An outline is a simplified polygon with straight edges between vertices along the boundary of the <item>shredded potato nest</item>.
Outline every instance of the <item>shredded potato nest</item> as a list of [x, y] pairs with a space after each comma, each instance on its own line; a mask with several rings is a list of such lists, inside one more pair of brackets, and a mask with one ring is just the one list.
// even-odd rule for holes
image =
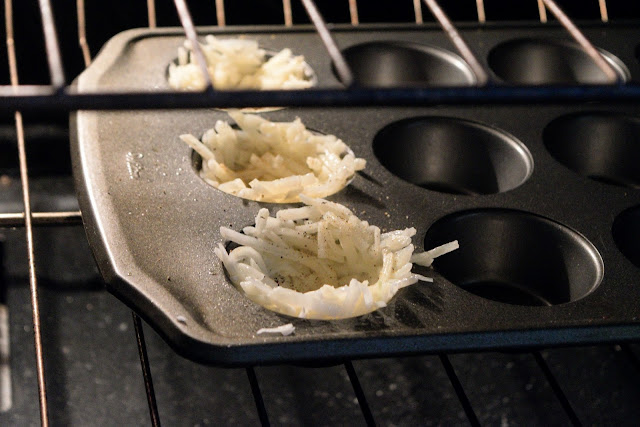
[[260, 209], [255, 219], [255, 225], [244, 228], [242, 233], [224, 227], [220, 229], [223, 238], [239, 246], [228, 252], [221, 243], [214, 251], [224, 265], [232, 282], [252, 300], [268, 309], [290, 316], [312, 319], [339, 319], [360, 316], [385, 306], [401, 288], [414, 284], [419, 280], [433, 281], [429, 278], [411, 272], [413, 262], [429, 267], [434, 258], [458, 248], [457, 240], [427, 252], [413, 255], [412, 235], [417, 231], [413, 228], [382, 233], [379, 228], [359, 219], [345, 206], [324, 200], [300, 196], [306, 206], [280, 210], [273, 218], [267, 209]]
[[195, 150], [203, 159], [200, 175], [207, 183], [223, 191], [243, 198], [257, 201], [281, 203], [298, 202], [301, 194], [316, 198], [326, 197], [339, 191], [347, 185], [357, 171], [364, 169], [366, 161], [355, 156], [344, 142], [333, 135], [322, 135], [308, 130], [298, 117], [294, 122], [272, 122], [258, 116], [230, 110], [229, 114], [240, 128], [236, 130], [226, 121], [216, 121], [214, 128], [205, 132], [201, 141], [192, 135], [180, 135], [181, 139]]
[[[290, 49], [284, 49], [274, 55], [269, 57], [266, 51], [258, 46], [256, 41], [244, 39], [219, 39], [212, 35], [208, 35], [205, 39], [205, 43], [200, 45], [206, 59], [208, 72], [214, 88], [219, 89], [254, 89], [263, 90], [286, 89], [303, 89], [311, 87], [314, 83], [311, 69], [302, 56], [294, 56]], [[179, 47], [177, 64], [171, 63], [168, 70], [168, 82], [173, 89], [190, 90], [203, 90], [206, 86], [206, 81], [196, 59], [190, 42], [185, 40], [184, 47]]]

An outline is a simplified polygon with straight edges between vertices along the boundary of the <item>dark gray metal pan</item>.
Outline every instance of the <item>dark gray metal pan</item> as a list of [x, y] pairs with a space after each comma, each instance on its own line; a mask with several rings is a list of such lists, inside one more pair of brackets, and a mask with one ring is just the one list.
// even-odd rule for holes
[[[462, 247], [428, 272], [435, 280], [403, 289], [387, 307], [366, 316], [338, 321], [314, 321], [289, 318], [269, 311], [249, 301], [228, 280], [212, 249], [221, 241], [220, 225], [238, 229], [251, 224], [260, 206], [274, 211], [287, 206], [244, 201], [206, 185], [194, 171], [191, 151], [177, 136], [187, 132], [198, 136], [227, 114], [218, 110], [78, 112], [71, 120], [74, 175], [88, 238], [109, 290], [144, 317], [182, 355], [205, 363], [233, 365], [476, 349], [571, 344], [640, 338], [640, 278], [637, 217], [640, 204], [638, 173], [628, 166], [637, 154], [640, 138], [635, 129], [640, 106], [593, 104], [570, 106], [515, 106], [423, 108], [283, 109], [262, 115], [273, 121], [290, 121], [298, 115], [309, 128], [339, 136], [368, 164], [364, 174], [359, 174], [348, 188], [329, 198], [349, 207], [362, 218], [387, 230], [413, 226], [418, 230], [414, 242], [418, 250], [457, 238]], [[165, 72], [183, 38], [179, 30], [131, 30], [113, 38], [78, 80], [79, 91], [166, 89]], [[289, 48], [305, 56], [323, 87], [340, 87], [317, 35], [308, 29], [245, 29], [201, 30], [229, 35], [247, 33], [269, 49]], [[342, 49], [372, 41], [420, 44], [440, 52], [451, 50], [444, 36], [436, 29], [377, 28], [360, 30], [336, 29], [335, 36]], [[495, 46], [512, 39], [567, 39], [562, 30], [544, 27], [465, 28], [462, 33], [484, 61]], [[625, 27], [587, 28], [590, 39], [625, 64], [633, 80], [640, 74], [628, 37], [639, 32]], [[296, 329], [292, 336], [256, 335], [257, 329], [293, 322]], [[612, 137], [603, 147], [593, 135], [600, 131]], [[588, 141], [582, 147], [576, 139], [572, 148], [563, 143], [573, 135]]]

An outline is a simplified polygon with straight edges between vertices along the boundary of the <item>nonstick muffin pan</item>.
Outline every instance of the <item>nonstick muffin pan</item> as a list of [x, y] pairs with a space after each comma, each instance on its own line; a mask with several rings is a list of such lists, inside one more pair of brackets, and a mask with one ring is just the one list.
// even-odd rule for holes
[[[198, 177], [196, 157], [178, 137], [182, 132], [200, 136], [219, 119], [229, 119], [224, 111], [214, 109], [124, 112], [84, 111], [72, 116], [72, 153], [77, 190], [89, 240], [109, 290], [142, 315], [182, 355], [205, 363], [233, 365], [479, 349], [615, 341], [640, 338], [640, 106], [593, 103], [576, 105], [536, 105], [352, 108], [285, 108], [261, 114], [272, 121], [289, 121], [299, 116], [309, 128], [341, 137], [368, 165], [346, 189], [328, 198], [348, 206], [361, 218], [386, 230], [416, 227], [414, 243], [419, 252], [457, 238], [461, 249], [435, 261], [434, 269], [419, 272], [435, 278], [433, 283], [419, 283], [400, 291], [387, 307], [363, 317], [337, 321], [317, 321], [289, 318], [254, 304], [229, 282], [213, 250], [222, 240], [218, 228], [224, 226], [239, 230], [252, 223], [261, 206], [274, 211], [291, 206], [247, 201], [214, 189]], [[359, 29], [337, 27], [333, 33], [361, 85], [473, 85], [475, 79], [436, 27], [363, 27]], [[79, 91], [167, 89], [166, 69], [184, 38], [179, 29], [128, 31], [113, 38], [78, 80]], [[342, 87], [317, 36], [312, 29], [241, 28], [220, 30], [211, 28], [200, 31], [228, 36], [247, 35], [269, 49], [291, 48], [295, 54], [303, 54], [317, 76], [319, 87]], [[537, 45], [567, 46], [565, 32], [553, 26], [462, 28], [462, 34], [486, 66], [495, 65], [513, 40], [521, 51], [524, 40]], [[640, 43], [640, 32], [630, 27], [586, 27], [585, 34], [617, 64], [622, 80], [635, 81], [640, 75], [632, 41]], [[598, 81], [597, 71], [589, 69], [587, 81], [581, 81], [586, 62], [570, 60], [560, 80], [578, 84]], [[291, 323], [297, 328], [292, 336], [256, 335], [257, 329]], [[544, 48], [530, 59], [540, 71], [536, 82], [546, 75]], [[515, 71], [508, 75], [495, 68], [494, 84], [511, 84]]]

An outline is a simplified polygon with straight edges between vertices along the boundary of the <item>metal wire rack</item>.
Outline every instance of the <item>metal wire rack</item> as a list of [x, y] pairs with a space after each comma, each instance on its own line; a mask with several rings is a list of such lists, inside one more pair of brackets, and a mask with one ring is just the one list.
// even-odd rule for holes
[[[33, 231], [35, 227], [65, 226], [82, 224], [80, 211], [40, 212], [32, 210], [23, 111], [152, 109], [208, 107], [268, 106], [272, 105], [295, 106], [329, 106], [467, 104], [549, 102], [566, 102], [596, 100], [614, 100], [618, 102], [637, 102], [640, 98], [640, 87], [633, 84], [620, 84], [616, 73], [589, 41], [553, 0], [536, 0], [540, 22], [547, 23], [549, 11], [589, 55], [607, 77], [610, 85], [586, 87], [557, 87], [552, 90], [541, 88], [492, 86], [489, 74], [480, 63], [436, 0], [412, 0], [415, 24], [425, 22], [425, 14], [430, 12], [475, 74], [478, 84], [472, 88], [422, 89], [368, 89], [354, 86], [351, 72], [313, 0], [302, 0], [302, 4], [333, 62], [345, 88], [283, 91], [244, 91], [232, 94], [214, 91], [209, 80], [207, 89], [201, 93], [79, 93], [66, 82], [56, 25], [49, 0], [39, 0], [39, 4], [51, 82], [47, 85], [20, 85], [14, 33], [13, 1], [4, 0], [6, 41], [9, 64], [10, 86], [0, 86], [0, 111], [14, 113], [23, 208], [20, 212], [0, 213], [0, 228], [24, 227], [26, 238], [41, 425], [49, 425], [47, 393], [36, 266], [35, 256]], [[141, 320], [134, 312], [133, 321], [152, 425], [161, 425]], [[545, 360], [537, 350], [531, 354], [573, 425], [580, 425], [581, 421], [563, 391], [562, 387]], [[440, 360], [471, 425], [480, 425], [479, 420], [447, 354], [439, 354]], [[352, 361], [344, 361], [344, 368], [350, 380], [366, 425], [375, 425], [375, 420]], [[205, 67], [203, 55], [196, 40], [197, 33], [185, 0], [173, 0], [187, 38], [192, 40], [200, 66]], [[78, 45], [86, 67], [92, 62], [87, 38], [84, 0], [76, 0]], [[264, 425], [269, 425], [269, 418], [254, 367], [247, 367], [246, 371], [260, 421]], [[294, 26], [292, 0], [282, 0], [284, 26]], [[215, 0], [216, 23], [219, 27], [227, 25], [224, 0]], [[352, 25], [360, 25], [358, 0], [348, 0], [349, 19]], [[147, 0], [148, 26], [154, 29], [157, 25], [155, 0]], [[484, 0], [476, 0], [477, 23], [484, 24], [488, 18]], [[597, 0], [600, 21], [609, 22], [607, 0]], [[623, 343], [618, 348], [638, 367], [638, 357], [630, 347]]]

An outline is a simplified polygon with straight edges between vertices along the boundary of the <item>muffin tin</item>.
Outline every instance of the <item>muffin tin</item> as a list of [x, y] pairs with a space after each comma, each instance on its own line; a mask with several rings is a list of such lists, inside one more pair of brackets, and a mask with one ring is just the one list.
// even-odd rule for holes
[[[640, 155], [640, 106], [606, 103], [576, 105], [536, 105], [328, 108], [286, 108], [261, 114], [272, 121], [289, 121], [298, 116], [310, 129], [333, 134], [344, 140], [368, 165], [347, 188], [328, 199], [347, 205], [361, 218], [386, 230], [416, 227], [414, 243], [418, 251], [458, 238], [461, 249], [435, 261], [434, 269], [419, 272], [434, 277], [434, 283], [419, 283], [400, 291], [387, 307], [365, 316], [337, 321], [312, 321], [279, 315], [254, 304], [230, 283], [212, 249], [221, 242], [220, 225], [237, 229], [252, 224], [259, 207], [274, 211], [289, 206], [246, 201], [214, 189], [199, 178], [191, 150], [177, 137], [184, 132], [200, 136], [219, 119], [229, 119], [224, 111], [207, 109], [168, 111], [82, 111], [72, 117], [72, 154], [77, 190], [89, 241], [110, 291], [143, 316], [182, 355], [204, 363], [234, 365], [481, 349], [615, 341], [640, 338]], [[363, 26], [357, 29], [337, 26], [332, 33], [350, 61], [361, 84], [415, 85], [424, 77], [436, 86], [451, 83], [436, 78], [457, 69], [460, 85], [473, 84], [473, 78], [438, 28], [427, 26]], [[180, 29], [132, 30], [115, 36], [78, 80], [79, 91], [168, 89], [164, 72], [184, 39]], [[303, 54], [318, 77], [318, 87], [342, 88], [317, 35], [309, 28], [278, 28], [202, 28], [201, 33], [234, 36], [245, 34], [269, 49], [291, 48], [295, 54]], [[559, 27], [537, 26], [463, 27], [460, 32], [486, 66], [514, 39], [561, 45], [568, 37]], [[624, 78], [633, 82], [640, 74], [631, 40], [640, 42], [640, 31], [627, 26], [596, 26], [583, 29], [594, 44], [614, 57]], [[398, 76], [421, 55], [436, 55], [440, 65], [423, 75], [415, 70]], [[257, 329], [291, 323], [297, 328], [292, 336], [256, 335]], [[379, 48], [394, 59], [388, 65], [377, 57]], [[539, 69], [546, 65], [544, 56], [535, 56]], [[494, 74], [494, 84], [511, 84]], [[365, 70], [378, 65], [377, 76]], [[573, 66], [582, 69], [586, 63], [578, 61]]]

